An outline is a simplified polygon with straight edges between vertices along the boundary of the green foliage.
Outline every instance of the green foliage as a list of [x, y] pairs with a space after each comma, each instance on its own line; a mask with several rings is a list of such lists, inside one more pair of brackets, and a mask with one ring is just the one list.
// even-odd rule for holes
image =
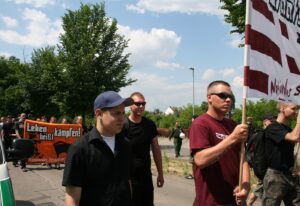
[[178, 118], [174, 115], [164, 115], [161, 119], [161, 121], [159, 123], [159, 127], [162, 128], [173, 128], [177, 119]]
[[22, 64], [18, 59], [14, 57], [6, 58], [2, 56], [0, 58], [0, 103], [1, 101], [0, 108], [0, 113], [4, 115], [8, 115], [9, 114], [15, 116], [24, 111], [24, 105], [23, 101], [24, 99], [25, 93], [23, 89], [19, 83], [22, 77], [22, 72], [28, 68], [28, 65]]
[[[191, 122], [193, 115], [192, 105], [190, 104], [186, 106], [188, 107], [183, 107], [181, 110], [180, 117], [179, 115], [178, 121], [179, 121], [182, 128], [189, 128], [189, 127], [191, 124]], [[200, 106], [199, 105], [195, 105], [194, 110], [195, 108], [195, 115], [199, 115], [198, 116], [206, 112], [208, 108], [208, 106], [207, 102], [202, 102]], [[175, 120], [172, 125], [173, 125], [173, 128], [175, 124]]]
[[[222, 5], [220, 8], [227, 11], [228, 12], [224, 15], [225, 21], [226, 22], [232, 25], [233, 29], [232, 31], [231, 29], [231, 33], [243, 34], [245, 29], [245, 20], [246, 4], [246, 0], [240, 0], [242, 1], [234, 0], [220, 0], [220, 1]], [[239, 45], [242, 46], [244, 45]]]
[[[250, 116], [253, 118], [253, 122], [252, 124], [254, 128], [258, 128], [262, 127], [262, 119], [265, 113], [271, 113], [275, 116], [277, 115], [277, 111], [276, 106], [277, 106], [277, 102], [273, 100], [271, 100], [261, 99], [256, 102], [251, 101], [249, 100], [247, 101], [246, 110], [246, 115], [247, 117]], [[236, 121], [240, 123], [242, 122], [242, 108], [238, 109], [233, 110], [233, 114], [232, 118]]]
[[68, 11], [63, 18], [63, 26], [65, 33], [60, 36], [61, 44], [59, 47], [59, 55], [66, 75], [65, 88], [67, 88], [64, 92], [66, 109], [68, 113], [88, 114], [92, 112], [94, 98], [100, 93], [107, 90], [119, 91], [120, 88], [129, 85], [136, 80], [125, 78], [131, 66], [128, 62], [129, 54], [123, 54], [128, 42], [121, 35], [117, 34], [117, 20], [108, 18], [105, 13], [104, 4], [103, 4], [87, 5], [82, 4], [79, 10], [75, 11]]
[[62, 93], [60, 92], [64, 87], [64, 83], [63, 72], [60, 67], [60, 63], [56, 54], [55, 53], [55, 47], [48, 47], [35, 50], [32, 55], [32, 62], [29, 68], [23, 71], [22, 76], [20, 80], [20, 84], [24, 89], [26, 93], [26, 98], [24, 98], [24, 102], [26, 105], [26, 110], [38, 116], [46, 115], [48, 117], [53, 115], [60, 116], [62, 113], [59, 107], [59, 100], [58, 96]]

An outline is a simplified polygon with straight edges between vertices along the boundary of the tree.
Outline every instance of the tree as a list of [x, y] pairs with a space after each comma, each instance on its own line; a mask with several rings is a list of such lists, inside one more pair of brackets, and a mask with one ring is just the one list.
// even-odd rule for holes
[[[277, 114], [277, 110], [276, 108], [277, 102], [273, 100], [272, 100], [261, 99], [256, 102], [255, 102], [248, 100], [247, 101], [247, 108], [246, 115], [247, 117], [250, 116], [253, 118], [253, 122], [252, 123], [254, 128], [261, 128], [262, 126], [262, 121], [263, 115], [267, 113], [271, 113], [275, 116]], [[233, 119], [237, 122], [242, 122], [242, 108], [237, 108], [233, 110], [232, 120]]]
[[61, 108], [62, 96], [61, 90], [64, 88], [64, 80], [65, 80], [63, 71], [60, 65], [59, 59], [55, 53], [55, 47], [47, 47], [35, 50], [34, 51], [31, 58], [32, 62], [27, 70], [23, 71], [23, 76], [20, 81], [21, 86], [25, 89], [26, 97], [25, 95], [24, 102], [26, 105], [26, 109], [32, 113], [39, 116], [43, 115], [50, 116], [54, 115], [58, 116], [63, 113], [63, 109]]
[[23, 100], [24, 92], [23, 88], [18, 84], [21, 79], [21, 75], [22, 71], [26, 70], [27, 65], [20, 63], [19, 59], [12, 56], [8, 58], [1, 56], [0, 59], [0, 103], [1, 101], [0, 108], [0, 112], [1, 114], [18, 116], [17, 115], [24, 111], [24, 105]]
[[84, 116], [92, 113], [93, 101], [98, 94], [106, 90], [120, 91], [120, 88], [132, 84], [135, 80], [126, 77], [131, 66], [128, 62], [129, 54], [123, 54], [128, 42], [125, 38], [117, 33], [117, 23], [116, 19], [109, 19], [106, 15], [103, 3], [92, 5], [81, 5], [80, 9], [76, 11], [68, 11], [63, 18], [63, 28], [65, 33], [60, 36], [59, 54], [66, 77], [65, 82], [65, 86], [66, 90], [64, 92], [66, 109], [69, 114], [80, 114]]
[[246, 4], [246, 0], [220, 0], [221, 4], [222, 4], [221, 9], [226, 10], [228, 13], [224, 15], [225, 19], [225, 21], [233, 26], [233, 29], [230, 33], [244, 34], [245, 28], [245, 22]]

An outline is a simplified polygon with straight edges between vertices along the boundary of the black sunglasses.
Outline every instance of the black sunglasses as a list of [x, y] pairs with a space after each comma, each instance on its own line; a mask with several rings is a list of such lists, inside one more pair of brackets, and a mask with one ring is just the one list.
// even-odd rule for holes
[[228, 98], [233, 99], [233, 96], [230, 94], [223, 92], [219, 92], [221, 93], [211, 93], [211, 95], [215, 95], [224, 100], [226, 100]]
[[134, 102], [133, 104], [139, 107], [142, 105], [143, 106], [147, 105], [146, 104], [146, 102]]

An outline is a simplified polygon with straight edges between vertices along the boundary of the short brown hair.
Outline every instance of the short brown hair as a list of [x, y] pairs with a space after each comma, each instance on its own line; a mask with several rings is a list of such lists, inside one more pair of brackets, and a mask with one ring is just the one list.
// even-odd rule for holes
[[145, 99], [144, 95], [140, 92], [133, 92], [130, 96], [131, 99], [133, 96], [138, 96], [143, 98], [144, 99]]
[[210, 89], [217, 85], [222, 84], [220, 85], [224, 85], [230, 87], [231, 87], [230, 84], [222, 80], [217, 80], [212, 82], [208, 85], [207, 90], [207, 94], [209, 94]]

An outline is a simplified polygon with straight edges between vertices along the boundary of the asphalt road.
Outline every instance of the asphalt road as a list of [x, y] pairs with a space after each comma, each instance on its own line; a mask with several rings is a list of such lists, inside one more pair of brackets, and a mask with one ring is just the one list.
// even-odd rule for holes
[[[13, 185], [17, 206], [59, 206], [63, 205], [64, 195], [64, 189], [61, 185], [63, 170], [50, 169], [46, 166], [36, 165], [28, 165], [29, 171], [23, 173], [19, 167], [15, 168], [10, 162], [8, 165]], [[194, 185], [194, 181], [174, 175], [165, 175], [165, 184], [163, 188], [159, 188], [155, 187], [155, 206], [191, 206], [195, 196]], [[159, 142], [164, 154], [168, 155], [170, 158], [174, 158], [174, 152], [173, 143], [166, 138], [159, 138]], [[187, 140], [183, 141], [181, 156], [179, 159], [189, 161], [189, 144]], [[260, 201], [256, 201], [253, 206], [257, 206], [261, 205]], [[154, 183], [157, 177], [153, 176]]]

